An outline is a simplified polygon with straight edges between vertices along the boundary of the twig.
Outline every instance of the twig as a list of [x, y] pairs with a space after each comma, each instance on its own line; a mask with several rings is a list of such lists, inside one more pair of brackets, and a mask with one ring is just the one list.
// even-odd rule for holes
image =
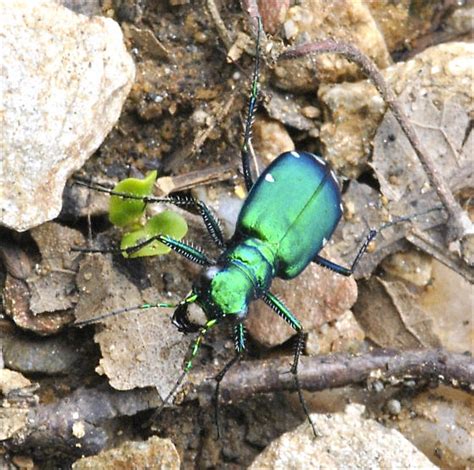
[[349, 44], [329, 40], [299, 45], [284, 52], [279, 58], [294, 58], [304, 56], [308, 54], [337, 53], [356, 63], [374, 84], [401, 127], [413, 148], [432, 185], [446, 209], [449, 215], [448, 232], [447, 237], [449, 241], [461, 239], [470, 230], [471, 224], [468, 218], [455, 199], [444, 179], [439, 172], [426, 149], [419, 139], [414, 128], [405, 115], [394, 93], [385, 80], [373, 61], [355, 47]]
[[[140, 412], [159, 406], [160, 401], [154, 388], [121, 392], [106, 386], [95, 388], [80, 388], [68, 396], [53, 403], [41, 404], [31, 409], [24, 428], [19, 431], [18, 437], [9, 441], [8, 446], [17, 452], [35, 448], [34, 456], [44, 458], [43, 452], [51, 454], [58, 450], [75, 456], [94, 454], [107, 447], [114, 438], [114, 427], [107, 424], [108, 420], [125, 416], [132, 416]], [[474, 393], [474, 362], [471, 356], [436, 350], [392, 351], [379, 349], [359, 356], [340, 354], [326, 356], [301, 358], [299, 372], [300, 385], [306, 390], [317, 391], [357, 384], [365, 384], [372, 378], [397, 383], [395, 379], [409, 379], [423, 382], [439, 382]], [[286, 390], [294, 390], [295, 384], [293, 376], [289, 371], [289, 359], [273, 359], [269, 360], [244, 362], [229, 370], [220, 386], [220, 399], [225, 403], [247, 399], [255, 394]], [[214, 375], [209, 369], [190, 373], [189, 381], [205, 401], [212, 404], [215, 382], [208, 379]], [[194, 399], [196, 394], [188, 394], [184, 400]]]
[[213, 20], [219, 35], [227, 50], [228, 51], [231, 47], [233, 43], [233, 39], [230, 34], [225, 25], [221, 17], [218, 9], [216, 5], [214, 0], [207, 0], [207, 7], [210, 14]]
[[26, 426], [19, 431], [18, 436], [5, 444], [14, 451], [23, 451], [27, 449], [32, 452], [34, 457], [40, 459], [49, 458], [56, 453], [78, 457], [95, 454], [110, 445], [116, 437], [114, 429], [107, 425], [108, 420], [125, 416], [132, 416], [142, 411], [160, 406], [160, 402], [156, 390], [148, 389], [125, 391], [118, 391], [103, 386], [96, 388], [80, 388], [65, 398], [52, 403], [41, 404], [31, 409], [26, 420]]
[[232, 165], [223, 165], [223, 166], [194, 171], [185, 174], [174, 176], [167, 176], [158, 178], [155, 184], [156, 190], [156, 195], [161, 196], [166, 196], [173, 192], [184, 191], [199, 186], [211, 184], [232, 179], [235, 175], [235, 167]]
[[[433, 381], [446, 384], [456, 388], [460, 388], [470, 393], [474, 393], [474, 359], [470, 356], [438, 350], [416, 350], [402, 351], [378, 349], [369, 353], [358, 356], [343, 354], [313, 357], [302, 357], [298, 373], [300, 383], [303, 389], [311, 391], [318, 391], [357, 384], [365, 384], [367, 380], [374, 376], [381, 380], [388, 380], [409, 378], [418, 381]], [[295, 382], [289, 371], [290, 359], [272, 359], [270, 360], [242, 362], [229, 371], [220, 385], [221, 399], [224, 402], [240, 401], [260, 393], [267, 393], [282, 390], [295, 390]], [[206, 375], [197, 387], [199, 393], [212, 397], [214, 382], [204, 379], [210, 375], [208, 370]]]

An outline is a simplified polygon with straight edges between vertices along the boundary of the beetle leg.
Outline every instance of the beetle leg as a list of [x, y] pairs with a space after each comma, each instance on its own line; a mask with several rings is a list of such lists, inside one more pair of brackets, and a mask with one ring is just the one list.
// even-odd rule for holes
[[125, 199], [138, 200], [142, 201], [146, 204], [161, 203], [167, 203], [172, 204], [178, 207], [194, 206], [202, 218], [210, 236], [214, 243], [221, 248], [225, 246], [225, 241], [221, 226], [218, 220], [205, 203], [199, 200], [189, 197], [166, 196], [166, 197], [143, 196], [139, 196], [122, 192], [118, 192], [97, 183], [85, 182], [79, 179], [75, 179], [74, 183], [80, 186], [84, 186], [95, 191], [106, 193], [112, 196], [116, 196]]
[[207, 265], [212, 265], [215, 263], [207, 257], [207, 255], [200, 250], [186, 243], [177, 240], [170, 237], [166, 235], [159, 235], [154, 238], [170, 248], [177, 253], [181, 255], [187, 259], [197, 264], [206, 266]]
[[298, 319], [295, 316], [286, 306], [282, 301], [270, 292], [265, 293], [261, 299], [273, 310], [289, 324], [295, 331], [299, 332], [302, 330], [302, 326]]
[[253, 185], [252, 176], [250, 166], [251, 138], [252, 140], [252, 128], [255, 117], [259, 92], [259, 77], [260, 55], [260, 45], [261, 19], [258, 18], [256, 45], [256, 56], [253, 73], [251, 86], [244, 131], [244, 139], [241, 151], [242, 165], [245, 184], [247, 191], [250, 191]]
[[344, 276], [348, 276], [352, 275], [356, 267], [360, 260], [367, 250], [370, 243], [376, 236], [378, 232], [374, 229], [371, 229], [364, 242], [360, 248], [350, 268], [345, 267], [341, 266], [318, 255], [315, 256], [312, 261], [328, 269]]
[[87, 253], [123, 253], [130, 255], [138, 251], [145, 246], [155, 241], [159, 241], [177, 253], [189, 260], [197, 264], [205, 266], [214, 265], [214, 262], [208, 258], [206, 254], [199, 249], [181, 241], [175, 239], [166, 235], [158, 235], [145, 240], [125, 249], [116, 248], [102, 249], [74, 247], [70, 250], [73, 251]]
[[245, 349], [246, 338], [245, 337], [245, 328], [242, 322], [234, 325], [234, 345], [236, 354], [233, 357], [214, 378], [216, 382], [216, 385], [214, 393], [215, 415], [215, 420], [218, 438], [220, 439], [221, 435], [221, 430], [219, 417], [220, 413], [219, 408], [219, 404], [220, 384], [224, 377], [231, 367], [241, 359], [242, 354]]
[[202, 219], [211, 238], [216, 245], [221, 248], [225, 248], [225, 241], [220, 222], [215, 216], [207, 205], [203, 201], [190, 197], [183, 197], [170, 196], [163, 199], [161, 202], [165, 202], [176, 205], [178, 207], [192, 206], [197, 210]]
[[303, 350], [305, 341], [303, 328], [301, 324], [291, 311], [287, 308], [283, 302], [270, 292], [267, 292], [262, 298], [264, 302], [290, 325], [297, 333], [296, 344], [293, 362], [290, 371], [293, 375], [300, 402], [304, 412], [311, 426], [314, 436], [317, 437], [320, 435], [317, 431], [315, 426], [310, 416], [302, 391], [298, 376], [298, 369], [299, 359]]

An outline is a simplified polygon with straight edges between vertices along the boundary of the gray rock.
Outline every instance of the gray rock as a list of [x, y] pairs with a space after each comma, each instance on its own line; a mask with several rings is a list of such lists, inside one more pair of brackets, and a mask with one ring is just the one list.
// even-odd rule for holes
[[3, 340], [3, 351], [5, 364], [8, 368], [22, 372], [26, 374], [37, 373], [49, 375], [60, 375], [70, 373], [72, 368], [77, 366], [81, 360], [81, 353], [80, 348], [68, 339], [57, 336], [48, 338], [32, 338], [25, 336], [23, 337], [14, 337]]
[[124, 101], [133, 83], [135, 71], [133, 62], [124, 45], [121, 30], [113, 20], [101, 17], [88, 17], [77, 14], [53, 1], [0, 0], [0, 35], [2, 47], [1, 92], [2, 98], [1, 121], [2, 135], [0, 171], [0, 223], [15, 230], [23, 231], [56, 217], [61, 209], [61, 197], [66, 179], [97, 149], [118, 118]]
[[330, 414], [313, 414], [312, 418], [322, 436], [315, 439], [307, 422], [293, 431], [285, 434], [273, 442], [257, 457], [249, 468], [250, 470], [277, 469], [291, 470], [295, 469], [378, 469], [401, 468], [432, 469], [439, 468], [434, 465], [419, 451], [397, 431], [385, 428], [374, 420], [362, 418], [363, 406], [359, 405], [349, 405], [344, 413]]

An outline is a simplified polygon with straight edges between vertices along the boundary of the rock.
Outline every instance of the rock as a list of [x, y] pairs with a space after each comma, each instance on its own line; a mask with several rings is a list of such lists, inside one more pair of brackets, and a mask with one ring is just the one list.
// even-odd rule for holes
[[254, 141], [254, 148], [256, 153], [263, 163], [263, 167], [260, 168], [260, 172], [274, 160], [279, 155], [284, 152], [294, 150], [295, 148], [294, 144], [285, 127], [278, 121], [267, 118], [260, 118], [255, 121], [253, 129]]
[[[326, 107], [324, 114], [326, 118], [321, 128], [321, 140], [325, 148], [323, 156], [330, 161], [336, 170], [351, 178], [357, 177], [365, 167], [371, 153], [372, 141], [386, 109], [384, 101], [371, 83], [367, 81], [334, 85], [321, 85], [318, 94], [321, 101]], [[405, 108], [411, 108], [414, 97], [418, 96], [429, 97], [432, 102], [442, 105], [449, 100], [453, 100], [468, 112], [472, 105], [470, 94], [471, 71], [474, 45], [466, 43], [446, 43], [427, 49], [409, 61], [395, 64], [382, 72], [384, 77], [397, 95], [409, 89], [410, 93], [406, 100]], [[421, 126], [417, 126], [418, 132]]]
[[435, 331], [433, 319], [427, 311], [421, 307], [418, 296], [408, 288], [406, 284], [398, 280], [393, 281], [373, 276], [370, 280], [359, 283], [359, 298], [353, 309], [356, 318], [370, 340], [380, 346], [386, 348], [411, 349], [409, 348], [432, 347], [437, 348], [442, 345]]
[[382, 266], [385, 271], [390, 274], [406, 281], [420, 287], [426, 287], [431, 280], [432, 276], [432, 259], [429, 255], [413, 249], [408, 251], [393, 254], [388, 257], [382, 262]]
[[77, 13], [89, 16], [100, 15], [102, 11], [101, 8], [101, 4], [100, 0], [60, 0], [57, 2], [64, 6]]
[[313, 103], [309, 105], [305, 97], [298, 96], [288, 92], [279, 92], [274, 90], [272, 91], [266, 91], [266, 98], [262, 104], [269, 116], [285, 125], [299, 130], [306, 131], [312, 135], [319, 132], [318, 128], [319, 124], [316, 120], [320, 117], [321, 113], [319, 109], [312, 105]]
[[0, 441], [3, 441], [12, 437], [19, 431], [26, 427], [27, 423], [27, 418], [29, 410], [20, 408], [12, 407], [2, 407], [0, 410]]
[[5, 365], [9, 368], [28, 374], [37, 373], [49, 375], [68, 374], [75, 367], [77, 367], [81, 360], [81, 348], [68, 338], [60, 336], [45, 338], [31, 338], [24, 336], [22, 337], [14, 337], [5, 339], [3, 343], [3, 350]]
[[144, 442], [137, 442], [127, 441], [117, 448], [105, 451], [95, 456], [87, 457], [77, 460], [72, 466], [73, 470], [87, 470], [91, 469], [114, 470], [118, 468], [142, 468], [175, 470], [179, 470], [180, 466], [180, 459], [177, 451], [171, 440], [154, 436]]
[[33, 470], [35, 469], [35, 465], [33, 460], [31, 457], [22, 455], [16, 455], [12, 457], [12, 463], [20, 470]]
[[264, 30], [268, 34], [277, 34], [283, 23], [288, 9], [290, 4], [290, 0], [261, 0], [258, 2], [259, 6], [259, 10], [262, 20]]
[[350, 469], [387, 468], [412, 468], [429, 470], [438, 468], [397, 431], [385, 428], [374, 420], [362, 418], [364, 407], [360, 405], [349, 405], [344, 413], [330, 414], [311, 414], [312, 419], [322, 436], [315, 439], [307, 422], [293, 431], [285, 434], [270, 444], [252, 463], [248, 470], [277, 469], [284, 469], [288, 470], [306, 468], [319, 469], [338, 468]]
[[[9, 272], [6, 278], [3, 298], [6, 312], [14, 321], [21, 328], [43, 335], [54, 334], [73, 320], [71, 309], [77, 301], [75, 279], [81, 254], [71, 251], [71, 247], [84, 245], [84, 238], [79, 231], [51, 222], [34, 228], [30, 233], [41, 254], [41, 262], [34, 263], [35, 269], [19, 269], [10, 260], [9, 267]], [[20, 259], [27, 255], [17, 245], [11, 245], [10, 253], [16, 253], [15, 257]], [[20, 278], [9, 273], [24, 273]], [[27, 258], [29, 262], [22, 265], [33, 264], [33, 259]]]
[[344, 314], [331, 323], [325, 323], [319, 328], [315, 330], [309, 331], [306, 343], [306, 351], [308, 355], [327, 354], [335, 352], [357, 352], [361, 349], [365, 334], [361, 327], [360, 327], [351, 311], [347, 310]]
[[[336, 9], [333, 3], [320, 0], [303, 0], [288, 10], [283, 27], [287, 38], [295, 44], [319, 41], [331, 38], [344, 42], [353, 44], [359, 48], [375, 61], [380, 68], [386, 68], [391, 62], [382, 35], [365, 3], [340, 0]], [[360, 71], [356, 65], [352, 64], [339, 54], [310, 55], [299, 59], [285, 59], [278, 62], [274, 72], [275, 82], [281, 88], [293, 91], [308, 92], [315, 90], [319, 82], [328, 82], [332, 83], [356, 78], [361, 76]]]
[[368, 7], [383, 35], [389, 51], [393, 51], [408, 47], [413, 40], [433, 30], [433, 21], [439, 13], [440, 5], [435, 2], [418, 2], [414, 3], [410, 0], [402, 0], [395, 3], [390, 0], [366, 0]]
[[386, 407], [387, 411], [392, 415], [396, 416], [396, 415], [400, 414], [401, 410], [401, 404], [399, 400], [393, 399], [391, 399], [387, 402]]
[[473, 397], [464, 392], [445, 387], [441, 387], [434, 391], [426, 392], [414, 398], [410, 406], [402, 409], [395, 422], [398, 430], [414, 445], [423, 452], [435, 463], [444, 469], [450, 469], [471, 468], [474, 460], [474, 453], [472, 431], [474, 427], [474, 417], [472, 412], [474, 405]]
[[[17, 279], [10, 275], [6, 275], [5, 286], [2, 295], [5, 308], [6, 314], [11, 317], [15, 324], [24, 329], [29, 330], [41, 335], [47, 335], [56, 333], [61, 330], [64, 326], [72, 322], [73, 318], [72, 314], [68, 311], [60, 310], [49, 312], [43, 312], [39, 315], [35, 315], [30, 308], [31, 293], [27, 283], [21, 279]], [[65, 285], [60, 283], [60, 285], [53, 285], [47, 286], [53, 289], [47, 293], [55, 292], [57, 287], [60, 287], [60, 292]]]
[[7, 369], [0, 369], [0, 394], [6, 395], [12, 391], [27, 387], [28, 387], [32, 384], [28, 379], [18, 372]]
[[447, 19], [445, 29], [455, 34], [472, 34], [472, 22], [474, 15], [474, 6], [468, 2], [463, 3], [465, 4], [460, 5], [460, 8], [456, 9], [452, 15]]
[[[282, 300], [302, 323], [306, 331], [310, 331], [326, 322], [337, 319], [353, 305], [357, 297], [357, 285], [354, 279], [344, 277], [311, 263], [297, 278], [289, 281], [275, 279], [272, 285], [272, 292]], [[261, 301], [251, 303], [250, 313], [246, 323], [247, 329], [254, 339], [267, 347], [272, 347], [283, 343], [295, 334], [294, 330], [282, 319], [265, 304]]]
[[2, 38], [2, 108], [1, 112], [2, 142], [1, 152], [4, 158], [0, 167], [0, 184], [2, 191], [0, 202], [0, 223], [15, 230], [23, 231], [56, 217], [61, 209], [61, 198], [66, 179], [96, 150], [117, 120], [124, 101], [134, 80], [134, 64], [124, 45], [120, 28], [113, 20], [101, 17], [88, 17], [77, 14], [53, 1], [30, 2], [25, 0], [0, 0], [0, 11]]

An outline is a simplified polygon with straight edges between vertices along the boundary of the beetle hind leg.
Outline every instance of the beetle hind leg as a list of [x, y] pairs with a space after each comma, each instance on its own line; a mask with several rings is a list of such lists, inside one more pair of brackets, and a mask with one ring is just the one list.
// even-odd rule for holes
[[246, 188], [249, 193], [253, 185], [252, 175], [250, 165], [250, 157], [253, 152], [251, 140], [252, 140], [252, 129], [257, 106], [259, 91], [260, 52], [260, 35], [262, 27], [260, 18], [258, 18], [256, 46], [256, 58], [255, 60], [251, 86], [244, 131], [244, 138], [241, 150], [241, 155], [244, 179]]
[[364, 242], [359, 249], [357, 254], [350, 268], [345, 267], [324, 258], [318, 255], [315, 256], [312, 261], [319, 265], [339, 274], [345, 276], [351, 276], [362, 257], [366, 252], [370, 243], [377, 235], [378, 231], [374, 229], [371, 229], [368, 234]]

